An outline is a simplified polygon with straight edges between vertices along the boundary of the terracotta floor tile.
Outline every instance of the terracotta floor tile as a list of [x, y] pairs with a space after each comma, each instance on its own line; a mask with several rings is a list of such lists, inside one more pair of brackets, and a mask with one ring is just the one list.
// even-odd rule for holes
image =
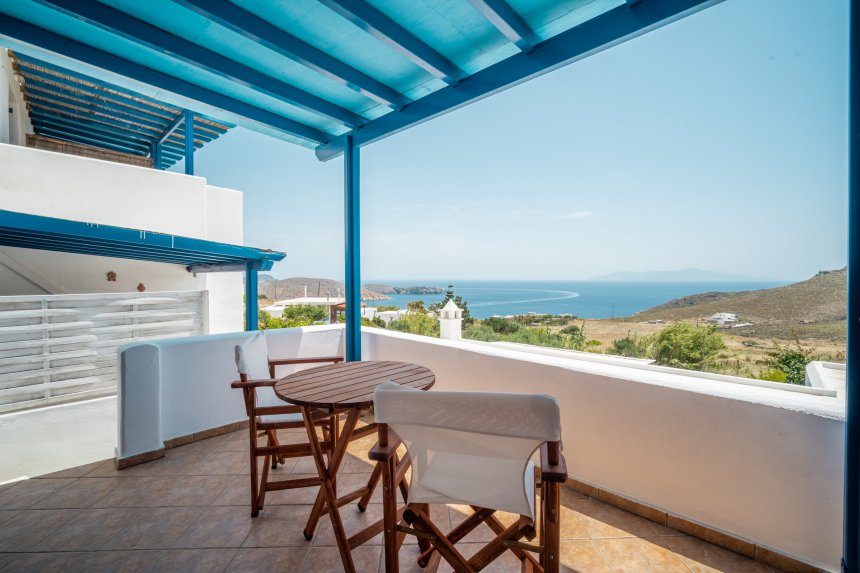
[[79, 478], [74, 482], [60, 489], [32, 507], [42, 509], [87, 508], [92, 506], [115, 489], [120, 484], [120, 478]]
[[91, 555], [83, 552], [76, 553], [58, 552], [56, 553], [31, 553], [18, 555], [13, 559], [2, 569], [3, 573], [67, 573], [81, 570], [82, 566]]
[[0, 528], [0, 551], [8, 552], [25, 551], [35, 544], [41, 541], [64, 523], [74, 518], [81, 510], [67, 509], [60, 510], [23, 510], [5, 523]]
[[37, 479], [52, 478], [70, 478], [83, 477], [98, 467], [107, 462], [113, 463], [113, 459], [109, 460], [103, 460], [51, 473], [37, 476]]
[[[360, 512], [354, 502], [340, 508], [340, 515], [347, 537], [354, 535], [381, 519], [383, 514], [381, 504], [369, 504], [365, 512]], [[325, 515], [321, 519], [313, 540], [314, 546], [327, 545], [337, 545], [329, 516]], [[382, 545], [382, 532], [366, 543], [372, 545]]]
[[31, 508], [51, 495], [74, 482], [78, 478], [40, 478], [20, 481], [0, 493], [0, 509], [24, 509]]
[[[42, 571], [156, 573], [209, 571], [306, 571], [310, 573], [339, 573], [343, 571], [328, 516], [322, 516], [313, 540], [305, 540], [302, 532], [319, 487], [270, 492], [259, 518], [250, 518], [246, 429], [169, 450], [164, 458], [117, 472], [110, 459], [0, 488], [0, 571]], [[562, 491], [560, 566], [564, 573], [718, 573], [780, 573], [761, 564], [591, 498], [565, 487]], [[366, 451], [375, 441], [374, 435], [352, 443], [337, 479], [340, 496], [365, 485], [373, 467], [366, 461]], [[340, 508], [348, 536], [381, 517], [381, 486], [377, 488], [367, 512], [359, 513], [354, 502]], [[353, 552], [358, 572], [384, 571], [380, 536]], [[472, 512], [467, 507], [436, 505], [431, 506], [431, 518], [445, 532]], [[295, 458], [271, 473], [276, 476], [317, 477], [311, 458]], [[407, 536], [399, 556], [401, 571], [418, 573], [416, 538]], [[494, 535], [483, 525], [457, 546], [468, 558]], [[510, 551], [485, 571], [520, 571], [520, 563]], [[278, 433], [282, 443], [295, 443], [307, 439], [302, 430]], [[517, 517], [499, 512], [496, 516], [507, 526]], [[439, 571], [451, 570], [443, 564]]]
[[157, 561], [164, 556], [164, 552], [158, 551], [99, 551], [88, 554], [89, 558], [83, 562], [80, 568], [81, 573], [109, 572], [114, 573], [142, 573], [150, 571]]
[[627, 512], [592, 499], [573, 499], [570, 504], [572, 510], [585, 528], [592, 539], [631, 537], [641, 537], [656, 536], [656, 532], [648, 520]]
[[137, 508], [129, 509], [112, 509], [83, 509], [72, 519], [64, 523], [49, 535], [31, 547], [31, 551], [86, 551], [98, 549], [125, 526], [141, 511]]
[[[322, 546], [310, 548], [302, 573], [338, 573], [343, 571], [340, 555], [337, 547]], [[381, 546], [366, 545], [359, 547], [352, 551], [352, 558], [357, 572], [370, 572], [377, 571], [381, 554]]]
[[163, 549], [170, 548], [185, 532], [192, 524], [198, 522], [202, 509], [196, 508], [176, 507], [178, 508], [150, 508], [141, 510], [135, 517], [101, 546], [101, 550]]
[[599, 539], [594, 542], [599, 551], [614, 573], [689, 573], [688, 569], [672, 551], [666, 547], [661, 539], [657, 538], [644, 539], [640, 538], [621, 538], [619, 539]]
[[693, 573], [769, 573], [768, 569], [763, 565], [757, 562], [690, 536], [666, 537], [665, 541], [669, 547]]
[[301, 571], [309, 551], [309, 547], [288, 547], [284, 548], [246, 548], [240, 549], [233, 559], [228, 569], [228, 573], [295, 573]]
[[605, 560], [597, 548], [594, 541], [585, 539], [587, 540], [571, 540], [563, 541], [561, 545], [560, 558], [560, 571], [563, 573], [612, 573]]
[[162, 552], [161, 556], [151, 569], [153, 572], [164, 573], [220, 573], [226, 570], [238, 550], [232, 547], [231, 549], [189, 549], [169, 550]]
[[211, 508], [207, 507], [201, 509], [195, 520], [173, 544], [173, 548], [199, 548], [240, 547], [244, 542], [254, 526], [254, 518], [250, 517], [249, 513], [234, 507], [225, 507]]
[[254, 526], [244, 542], [242, 547], [309, 547], [312, 543], [305, 539], [303, 532], [307, 518], [311, 510], [311, 505], [273, 505], [265, 508], [257, 518], [253, 518]]

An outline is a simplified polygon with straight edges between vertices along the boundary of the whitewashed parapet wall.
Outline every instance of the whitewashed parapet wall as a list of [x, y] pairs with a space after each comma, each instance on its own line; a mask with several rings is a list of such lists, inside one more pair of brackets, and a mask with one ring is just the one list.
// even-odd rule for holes
[[[233, 244], [243, 244], [243, 197], [241, 192], [208, 185], [204, 178], [11, 145], [0, 144], [0, 209], [50, 217], [152, 231]], [[0, 247], [0, 296], [132, 292], [143, 282], [147, 291], [209, 291], [209, 328], [212, 333], [242, 331], [244, 322], [243, 273], [218, 273], [193, 275], [178, 265], [74, 254]], [[109, 271], [116, 273], [116, 282], [108, 282], [106, 276]]]
[[117, 347], [133, 341], [181, 337], [206, 333], [207, 301], [206, 291], [169, 292], [0, 297], [0, 413], [115, 393], [117, 385]]

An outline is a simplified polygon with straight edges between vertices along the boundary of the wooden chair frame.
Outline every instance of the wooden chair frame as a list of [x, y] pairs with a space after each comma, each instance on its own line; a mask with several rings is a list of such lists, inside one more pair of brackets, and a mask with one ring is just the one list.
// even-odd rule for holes
[[[256, 389], [265, 386], [273, 387], [276, 383], [275, 368], [281, 365], [338, 363], [344, 360], [341, 356], [318, 357], [268, 360], [270, 379], [251, 380], [244, 374], [240, 374], [240, 380], [232, 382], [231, 387], [242, 389], [249, 422], [251, 499], [252, 517], [256, 517], [263, 508], [267, 491], [308, 487], [320, 487], [320, 478], [269, 480], [269, 469], [275, 469], [278, 463], [284, 464], [287, 458], [311, 456], [315, 453], [309, 443], [281, 445], [278, 440], [277, 431], [283, 429], [292, 429], [305, 428], [304, 418], [294, 421], [264, 422], [262, 416], [285, 414], [302, 414], [302, 409], [297, 406], [288, 405], [269, 407], [257, 407]], [[312, 411], [314, 426], [320, 426], [324, 435], [320, 447], [328, 456], [334, 448], [334, 439], [337, 434], [338, 416], [327, 412]], [[262, 477], [258, 474], [257, 459], [264, 458]], [[260, 446], [257, 439], [264, 435], [268, 438], [265, 446]]]
[[[558, 573], [560, 566], [560, 485], [567, 480], [567, 469], [560, 442], [544, 442], [540, 447], [541, 468], [539, 486], [541, 495], [540, 532], [538, 544], [525, 543], [523, 539], [531, 541], [536, 537], [536, 525], [530, 517], [522, 516], [506, 527], [493, 515], [496, 510], [472, 506], [473, 513], [445, 535], [429, 518], [429, 504], [410, 504], [398, 510], [396, 493], [399, 488], [406, 496], [405, 476], [409, 457], [398, 460], [397, 448], [402, 442], [386, 424], [378, 423], [378, 444], [370, 451], [370, 458], [382, 464], [385, 572], [399, 573], [399, 552], [406, 534], [417, 536], [419, 545], [418, 564], [431, 573], [435, 572], [443, 558], [459, 573], [477, 573], [509, 549], [521, 561], [523, 573]], [[482, 523], [486, 523], [497, 536], [468, 560], [454, 546]]]

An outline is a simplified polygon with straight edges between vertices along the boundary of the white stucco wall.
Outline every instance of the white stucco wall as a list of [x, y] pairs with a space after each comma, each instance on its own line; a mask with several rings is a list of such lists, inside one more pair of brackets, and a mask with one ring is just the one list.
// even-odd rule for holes
[[570, 476], [806, 561], [827, 570], [838, 571], [841, 546], [844, 433], [844, 402], [842, 398], [714, 380], [676, 371], [582, 361], [461, 342], [452, 342], [366, 328], [362, 337], [364, 359], [401, 360], [425, 365], [436, 373], [438, 390], [536, 392], [557, 396], [561, 404], [564, 448]]
[[[53, 217], [166, 233], [195, 238], [239, 244], [243, 243], [242, 196], [240, 192], [207, 185], [203, 178], [11, 145], [0, 145], [0, 209]], [[180, 266], [118, 259], [0, 247], [0, 295], [93, 293], [98, 292], [133, 292], [141, 282], [148, 291], [209, 290], [209, 323], [210, 333], [238, 331], [243, 329], [243, 278], [241, 273], [220, 273], [192, 275]], [[107, 282], [106, 274], [110, 271], [117, 272], [117, 282]]]

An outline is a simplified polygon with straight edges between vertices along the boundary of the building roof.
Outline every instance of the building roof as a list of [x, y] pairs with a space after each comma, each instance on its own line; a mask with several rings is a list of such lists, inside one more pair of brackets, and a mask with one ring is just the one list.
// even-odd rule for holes
[[687, 16], [721, 0], [363, 0], [177, 0], [170, 2], [47, 0], [18, 0], [0, 3], [0, 34], [9, 47], [31, 53], [47, 62], [63, 65], [174, 105], [193, 109], [315, 149], [323, 161], [341, 154], [349, 141], [362, 146]]
[[[168, 168], [185, 156], [185, 133], [184, 118], [185, 110], [110, 83], [44, 61], [21, 52], [9, 51], [15, 77], [21, 88], [35, 134], [66, 141], [134, 155], [155, 157], [153, 152], [156, 142], [162, 141], [159, 168]], [[194, 148], [198, 149], [225, 133], [232, 125], [210, 119], [199, 114], [194, 114]]]
[[191, 272], [204, 272], [246, 270], [249, 264], [253, 270], [269, 271], [275, 262], [283, 259], [286, 253], [185, 237], [169, 234], [68, 220], [0, 210], [0, 246], [14, 247], [140, 260], [183, 265]]

